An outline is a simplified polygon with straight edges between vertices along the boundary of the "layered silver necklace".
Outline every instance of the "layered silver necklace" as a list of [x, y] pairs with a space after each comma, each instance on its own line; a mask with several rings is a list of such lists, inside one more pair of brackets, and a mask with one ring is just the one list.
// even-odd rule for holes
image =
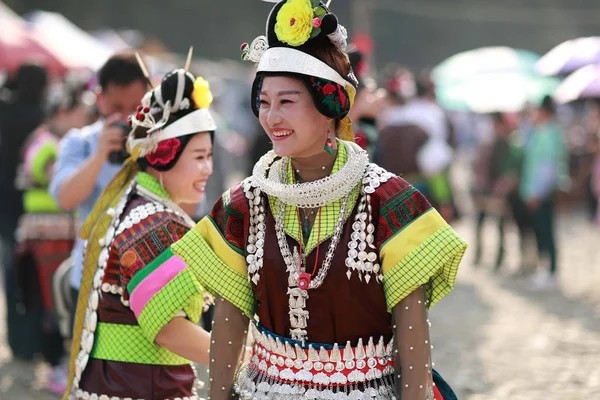
[[269, 196], [274, 197], [285, 204], [301, 208], [318, 208], [347, 196], [363, 178], [365, 170], [369, 162], [367, 153], [354, 143], [346, 142], [339, 142], [346, 147], [348, 154], [348, 161], [339, 171], [319, 180], [304, 183], [286, 184], [286, 172], [289, 162], [289, 158], [285, 157], [278, 160], [276, 155], [273, 151], [269, 152], [258, 161], [253, 170], [252, 180], [254, 185]]
[[[288, 244], [284, 227], [285, 204], [280, 202], [277, 214], [275, 228], [280, 251], [286, 265], [288, 274], [289, 315], [291, 328], [290, 333], [292, 339], [300, 341], [304, 343], [307, 339], [307, 321], [309, 316], [308, 311], [304, 309], [308, 296], [308, 289], [315, 289], [321, 286], [330, 268], [333, 257], [341, 236], [343, 229], [345, 213], [349, 197], [349, 194], [343, 200], [337, 222], [334, 235], [331, 239], [329, 247], [326, 255], [315, 279], [312, 279], [312, 274], [306, 272], [306, 254], [301, 257], [298, 253], [297, 246], [294, 247], [294, 253], [292, 254]], [[318, 259], [315, 263], [315, 268], [317, 268]]]

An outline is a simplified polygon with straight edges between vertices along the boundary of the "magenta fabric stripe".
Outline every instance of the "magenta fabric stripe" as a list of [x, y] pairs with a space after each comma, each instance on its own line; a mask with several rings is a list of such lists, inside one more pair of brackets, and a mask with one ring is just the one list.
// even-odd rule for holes
[[134, 290], [130, 297], [130, 307], [133, 311], [137, 319], [144, 308], [154, 295], [167, 285], [177, 274], [186, 268], [185, 262], [178, 256], [173, 256], [158, 268], [147, 276]]

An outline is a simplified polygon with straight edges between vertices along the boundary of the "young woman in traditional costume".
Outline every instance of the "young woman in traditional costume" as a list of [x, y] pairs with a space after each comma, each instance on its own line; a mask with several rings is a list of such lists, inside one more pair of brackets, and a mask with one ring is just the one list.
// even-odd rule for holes
[[171, 72], [164, 77], [160, 85], [146, 94], [136, 114], [130, 117], [131, 131], [127, 139], [130, 156], [123, 168], [106, 189], [82, 229], [82, 237], [87, 238], [87, 243], [84, 271], [75, 324], [70, 375], [70, 387], [65, 399], [196, 399], [195, 371], [189, 361], [208, 364], [209, 334], [197, 325], [204, 305], [203, 292], [196, 276], [180, 265], [168, 262], [156, 268], [148, 264], [195, 225], [178, 204], [198, 203], [203, 199], [205, 183], [212, 172], [212, 140], [216, 126], [208, 108], [213, 98], [205, 79], [193, 77], [185, 67]]
[[[353, 142], [352, 124], [347, 117], [355, 91], [355, 82], [345, 51], [345, 31], [323, 3], [307, 0], [287, 0], [276, 4], [267, 21], [267, 34], [242, 47], [244, 58], [258, 63], [252, 94], [252, 108], [275, 148], [256, 164], [253, 175], [225, 193], [208, 216], [161, 256], [163, 265], [176, 264], [195, 272], [203, 285], [217, 297], [211, 344], [210, 369], [210, 395], [213, 400], [234, 396], [246, 399], [317, 398], [441, 399], [453, 396], [432, 369], [427, 310], [452, 289], [460, 260], [467, 245], [416, 190], [405, 181], [368, 162], [368, 155]], [[252, 332], [254, 350], [249, 362], [240, 366], [247, 333]]]

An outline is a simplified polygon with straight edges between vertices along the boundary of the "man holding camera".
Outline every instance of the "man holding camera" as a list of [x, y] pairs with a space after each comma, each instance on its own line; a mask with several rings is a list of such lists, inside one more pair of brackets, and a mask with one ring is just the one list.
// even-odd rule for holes
[[[117, 173], [126, 157], [125, 150], [125, 141], [127, 133], [126, 119], [128, 115], [134, 113], [147, 89], [147, 81], [133, 54], [118, 54], [113, 56], [103, 65], [98, 74], [100, 91], [97, 98], [97, 103], [101, 119], [95, 123], [79, 130], [72, 131], [62, 140], [53, 178], [50, 187], [50, 192], [63, 210], [76, 212], [80, 223], [84, 222], [103, 190]], [[83, 263], [84, 241], [78, 238], [72, 252], [73, 266], [70, 279], [74, 303], [77, 299], [81, 280]]]

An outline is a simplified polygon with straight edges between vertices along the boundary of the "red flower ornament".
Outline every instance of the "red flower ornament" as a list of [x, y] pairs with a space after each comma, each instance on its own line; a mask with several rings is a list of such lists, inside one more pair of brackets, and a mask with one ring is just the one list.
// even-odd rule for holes
[[156, 166], [164, 166], [168, 165], [171, 161], [175, 159], [177, 153], [181, 145], [180, 141], [176, 138], [172, 138], [167, 140], [161, 141], [158, 145], [157, 149], [153, 152], [146, 155], [146, 158], [151, 165]]

